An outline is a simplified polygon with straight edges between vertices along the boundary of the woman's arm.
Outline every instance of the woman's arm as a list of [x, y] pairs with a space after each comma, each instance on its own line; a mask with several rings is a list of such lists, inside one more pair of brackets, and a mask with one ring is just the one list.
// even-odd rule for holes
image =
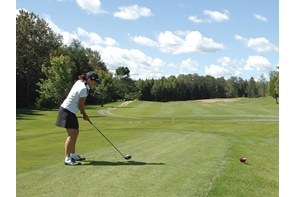
[[87, 114], [86, 115], [85, 107], [84, 103], [85, 104], [86, 97], [81, 97], [79, 100], [78, 107], [80, 111], [83, 116], [84, 121], [85, 120], [89, 120], [89, 118]]

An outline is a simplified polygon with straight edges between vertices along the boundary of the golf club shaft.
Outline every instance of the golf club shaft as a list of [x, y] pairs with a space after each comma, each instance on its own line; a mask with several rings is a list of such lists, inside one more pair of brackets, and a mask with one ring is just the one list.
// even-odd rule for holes
[[95, 129], [109, 142], [121, 155], [125, 158], [125, 157], [116, 147], [102, 132], [89, 120], [87, 120], [91, 123], [89, 124], [92, 124]]

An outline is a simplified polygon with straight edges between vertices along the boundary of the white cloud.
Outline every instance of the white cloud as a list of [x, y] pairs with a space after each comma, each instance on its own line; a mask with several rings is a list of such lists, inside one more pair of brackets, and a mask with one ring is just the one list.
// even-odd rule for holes
[[79, 6], [80, 8], [81, 6], [82, 10], [86, 10], [88, 12], [92, 14], [101, 14], [106, 12], [101, 8], [101, 4], [100, 0], [76, 0], [76, 2]]
[[256, 55], [257, 56], [249, 56], [247, 60], [244, 68], [245, 70], [249, 70], [264, 71], [271, 70], [271, 65], [268, 59], [264, 57]]
[[244, 42], [247, 47], [255, 51], [260, 53], [267, 52], [277, 52], [279, 51], [278, 47], [271, 43], [267, 39], [263, 37], [255, 38], [246, 39], [239, 35], [235, 35], [235, 39], [240, 41]]
[[186, 32], [182, 32], [174, 33], [170, 31], [166, 31], [160, 33], [157, 38], [159, 43], [160, 49], [161, 52], [174, 54], [191, 53], [209, 53], [224, 49], [224, 48], [223, 44], [214, 42], [213, 39], [209, 38], [203, 37], [200, 32], [196, 31]]
[[189, 16], [188, 19], [193, 22], [198, 24], [199, 23], [205, 22], [201, 19], [197, 18], [197, 16]]
[[216, 77], [221, 77], [225, 76], [230, 75], [230, 72], [226, 69], [220, 66], [216, 65], [212, 65], [214, 64], [210, 65], [208, 68], [206, 65], [205, 69], [205, 73], [206, 75], [210, 75]]
[[153, 58], [145, 55], [144, 53], [137, 49], [123, 49], [116, 46], [120, 46], [115, 39], [109, 37], [103, 38], [97, 34], [92, 32], [88, 32], [81, 28], [77, 29], [76, 33], [72, 34], [64, 31], [59, 28], [54, 23], [51, 19], [50, 16], [46, 15], [45, 19], [53, 31], [64, 36], [63, 44], [69, 45], [73, 38], [78, 39], [81, 41], [82, 46], [90, 48], [99, 52], [101, 56], [102, 60], [107, 66], [110, 71], [114, 73], [116, 69], [120, 66], [128, 67], [131, 72], [131, 78], [136, 79], [143, 78], [141, 79], [152, 78], [156, 79], [162, 77], [164, 72], [161, 68], [166, 64], [164, 61], [159, 58]]
[[235, 60], [230, 60], [232, 59], [226, 56], [223, 57], [218, 59], [217, 62], [221, 63], [221, 66], [229, 70], [235, 70], [239, 69], [239, 63]]
[[180, 66], [181, 72], [181, 73], [185, 73], [185, 69], [186, 70], [190, 71], [187, 73], [195, 72], [199, 71], [199, 66], [197, 62], [192, 60], [191, 58], [188, 58], [182, 61]]
[[209, 16], [209, 21], [212, 22], [221, 22], [228, 21], [230, 19], [229, 14], [230, 13], [226, 10], [225, 9], [224, 13], [218, 12], [219, 11], [204, 10], [204, 14], [208, 16]]
[[158, 46], [157, 42], [155, 42], [152, 40], [144, 36], [134, 36], [136, 37], [131, 37], [131, 41], [132, 40], [137, 43], [143, 45], [149, 46], [152, 47], [156, 47]]
[[206, 75], [211, 75], [215, 77], [235, 76], [242, 76], [243, 74], [242, 70], [243, 71], [244, 70], [243, 66], [244, 60], [233, 60], [229, 57], [225, 56], [218, 59], [217, 58], [217, 62], [221, 65], [210, 65], [209, 67], [205, 67], [205, 71]]
[[62, 30], [56, 25], [54, 23], [49, 15], [45, 14], [44, 17], [44, 19], [49, 25], [52, 30], [57, 33], [62, 33]]
[[228, 11], [226, 10], [224, 10], [224, 13], [219, 12], [217, 11], [205, 10], [203, 11], [204, 15], [208, 16], [208, 18], [202, 19], [201, 19], [196, 16], [192, 16], [192, 15], [187, 18], [194, 23], [198, 24], [201, 23], [207, 23], [220, 22], [224, 22], [230, 20], [230, 15]]
[[267, 22], [268, 21], [267, 18], [258, 14], [254, 14], [254, 17], [259, 20], [263, 22]]
[[105, 39], [105, 43], [104, 41], [105, 45], [110, 46], [119, 46], [118, 42], [116, 40], [109, 37], [106, 37]]
[[153, 15], [153, 14], [150, 9], [145, 7], [141, 7], [137, 5], [133, 5], [125, 7], [120, 7], [118, 8], [120, 11], [113, 13], [114, 17], [116, 17], [127, 20], [135, 20], [141, 17], [148, 17]]
[[100, 53], [103, 60], [106, 64], [110, 70], [114, 72], [117, 67], [122, 66], [127, 67], [130, 69], [132, 78], [136, 79], [140, 78], [144, 79], [149, 78], [158, 78], [162, 76], [163, 76], [163, 71], [161, 69], [165, 64], [161, 59], [157, 58], [152, 58], [145, 55], [144, 53], [137, 49], [124, 49], [116, 47], [107, 47], [101, 49]]
[[71, 45], [69, 44], [71, 43], [73, 39], [78, 39], [78, 36], [74, 34], [72, 34], [68, 32], [63, 31], [61, 34], [63, 37], [63, 44], [67, 45]]
[[242, 37], [243, 36], [237, 35], [234, 36], [235, 39], [240, 41], [247, 42], [247, 39]]
[[108, 37], [104, 39], [102, 38], [97, 34], [92, 32], [88, 32], [85, 30], [81, 28], [78, 28], [77, 33], [78, 36], [83, 37], [85, 38], [83, 42], [86, 45], [95, 45], [112, 46], [118, 46], [118, 43], [113, 39]]
[[235, 72], [234, 70], [234, 76], [238, 76], [236, 77], [241, 76], [244, 74], [240, 71], [236, 70]]
[[70, 44], [73, 39], [77, 39], [79, 37], [75, 34], [72, 34], [68, 32], [64, 31], [61, 29], [56, 25], [55, 24], [52, 20], [50, 16], [45, 14], [44, 19], [48, 24], [53, 31], [61, 35], [62, 35], [63, 39], [63, 44], [68, 45]]
[[90, 43], [93, 44], [103, 44], [103, 40], [100, 36], [95, 33], [91, 32], [90, 33], [85, 30], [81, 28], [78, 28], [77, 32], [78, 34], [78, 36], [87, 37]]
[[260, 52], [271, 52], [273, 51], [278, 52], [278, 48], [273, 44], [271, 43], [266, 39], [262, 37], [258, 38], [250, 38], [248, 41], [247, 46], [255, 51]]

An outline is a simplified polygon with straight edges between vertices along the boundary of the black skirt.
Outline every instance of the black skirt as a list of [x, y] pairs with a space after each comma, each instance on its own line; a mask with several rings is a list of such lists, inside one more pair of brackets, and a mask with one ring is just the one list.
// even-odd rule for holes
[[68, 110], [62, 107], [60, 107], [59, 110], [57, 120], [55, 125], [59, 127], [65, 128], [69, 128], [78, 129], [79, 127], [79, 125], [78, 120], [76, 115]]

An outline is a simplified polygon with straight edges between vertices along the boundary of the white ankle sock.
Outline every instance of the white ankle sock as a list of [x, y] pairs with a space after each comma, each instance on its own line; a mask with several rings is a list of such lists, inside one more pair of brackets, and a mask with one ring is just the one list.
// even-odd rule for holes
[[71, 153], [70, 156], [73, 157], [77, 157], [76, 153]]
[[71, 157], [65, 157], [65, 162], [67, 162], [71, 161]]

